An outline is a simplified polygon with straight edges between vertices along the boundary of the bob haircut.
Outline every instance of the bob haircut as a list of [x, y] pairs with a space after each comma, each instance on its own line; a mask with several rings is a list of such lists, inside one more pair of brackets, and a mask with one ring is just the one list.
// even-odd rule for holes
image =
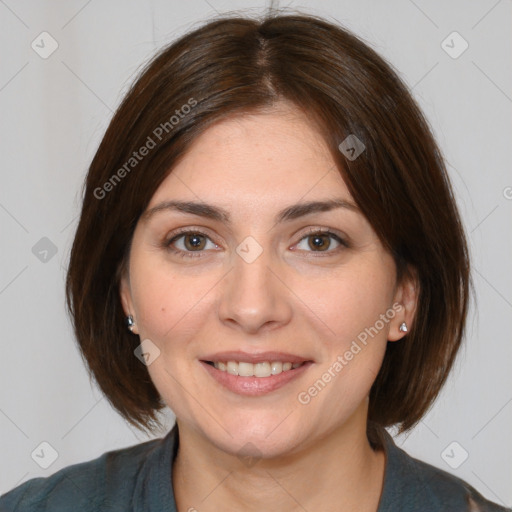
[[[127, 329], [119, 292], [119, 280], [126, 268], [134, 229], [155, 191], [196, 139], [213, 124], [232, 116], [269, 111], [280, 99], [290, 102], [307, 115], [324, 139], [353, 198], [396, 263], [398, 283], [405, 275], [413, 275], [419, 292], [415, 321], [402, 342], [389, 342], [382, 365], [370, 393], [368, 426], [398, 426], [401, 433], [415, 425], [432, 405], [452, 367], [464, 335], [471, 281], [467, 243], [443, 159], [426, 119], [398, 75], [386, 61], [352, 33], [321, 18], [311, 15], [272, 13], [258, 20], [232, 14], [206, 23], [161, 50], [142, 70], [114, 114], [89, 168], [84, 187], [83, 206], [70, 257], [66, 283], [66, 299], [75, 334], [90, 375], [94, 377], [113, 407], [133, 426], [151, 431], [161, 424], [156, 413], [166, 407], [146, 370], [134, 353], [141, 340]], [[355, 135], [366, 147], [357, 158], [348, 158], [338, 147], [350, 135]]]

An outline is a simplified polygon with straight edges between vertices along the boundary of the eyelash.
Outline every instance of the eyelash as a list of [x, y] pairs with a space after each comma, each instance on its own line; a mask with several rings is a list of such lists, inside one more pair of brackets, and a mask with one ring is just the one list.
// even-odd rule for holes
[[[199, 229], [184, 228], [184, 229], [172, 234], [170, 239], [167, 239], [163, 244], [165, 249], [183, 258], [196, 257], [201, 257], [205, 250], [197, 251], [185, 251], [172, 247], [172, 244], [184, 236], [191, 234], [203, 236], [207, 238], [214, 243], [210, 236]], [[303, 236], [302, 236], [298, 243], [305, 239], [314, 235], [328, 235], [340, 243], [340, 247], [333, 250], [323, 251], [307, 251], [305, 252], [319, 253], [316, 257], [325, 257], [323, 253], [327, 253], [327, 255], [339, 252], [343, 248], [350, 248], [349, 244], [337, 234], [326, 229], [318, 228], [312, 228]]]

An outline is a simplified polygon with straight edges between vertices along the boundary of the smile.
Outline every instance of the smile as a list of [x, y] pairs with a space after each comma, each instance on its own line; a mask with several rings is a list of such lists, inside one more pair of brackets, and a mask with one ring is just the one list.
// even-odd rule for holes
[[254, 363], [230, 361], [225, 362], [217, 361], [199, 361], [203, 367], [212, 378], [225, 389], [230, 391], [239, 395], [252, 396], [261, 396], [275, 391], [281, 388], [299, 378], [314, 363], [310, 361], [297, 362], [265, 361]]

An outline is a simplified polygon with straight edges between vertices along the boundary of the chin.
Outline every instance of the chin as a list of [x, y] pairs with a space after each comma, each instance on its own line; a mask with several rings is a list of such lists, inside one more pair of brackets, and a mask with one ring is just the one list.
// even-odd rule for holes
[[[248, 418], [243, 413], [238, 421], [225, 422], [221, 427], [213, 429], [210, 421], [203, 429], [203, 434], [218, 448], [227, 453], [242, 458], [263, 458], [268, 459], [287, 455], [301, 447], [307, 438], [304, 425], [293, 424], [285, 419], [289, 415], [294, 416], [288, 412], [278, 415], [273, 414], [266, 418], [253, 412], [247, 411]], [[297, 418], [293, 418], [293, 422], [297, 422]]]

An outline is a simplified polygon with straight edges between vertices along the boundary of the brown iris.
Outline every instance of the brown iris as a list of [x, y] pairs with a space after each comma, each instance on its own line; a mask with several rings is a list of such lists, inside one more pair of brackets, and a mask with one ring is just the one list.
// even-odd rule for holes
[[[191, 251], [200, 250], [204, 249], [205, 239], [204, 235], [197, 233], [191, 233], [193, 234], [188, 234], [184, 236], [184, 243], [186, 248]], [[188, 242], [190, 239], [190, 243]]]
[[311, 249], [319, 249], [322, 251], [329, 248], [330, 244], [330, 237], [326, 234], [316, 234], [314, 235], [310, 235], [308, 244]]

